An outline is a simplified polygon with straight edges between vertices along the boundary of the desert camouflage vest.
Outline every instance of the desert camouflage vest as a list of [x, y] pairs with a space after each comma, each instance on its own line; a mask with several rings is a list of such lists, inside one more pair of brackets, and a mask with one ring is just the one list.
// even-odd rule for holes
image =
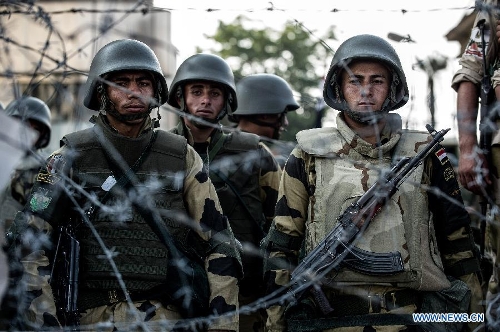
[[[369, 144], [354, 136], [347, 141], [336, 128], [324, 128], [302, 132], [297, 137], [299, 145], [305, 152], [315, 156], [316, 178], [316, 194], [310, 199], [305, 239], [307, 252], [317, 245], [336, 224], [336, 219], [351, 203], [362, 195], [378, 178], [381, 170], [390, 170], [392, 161], [405, 156], [413, 156], [426, 144], [428, 135], [423, 133], [408, 131], [404, 131], [401, 137], [395, 134], [384, 146], [380, 157]], [[358, 248], [372, 252], [384, 253], [397, 251], [401, 253], [405, 271], [384, 277], [367, 275], [345, 268], [335, 273], [333, 281], [341, 283], [389, 285], [424, 290], [440, 290], [450, 286], [444, 274], [433, 227], [432, 215], [428, 210], [426, 192], [418, 186], [422, 181], [423, 167], [421, 164], [403, 184], [372, 221], [356, 244]]]
[[[127, 198], [119, 188], [112, 187], [110, 198], [105, 205], [116, 207], [117, 213], [105, 215], [98, 210], [93, 214], [92, 223], [107, 248], [113, 248], [118, 254], [113, 258], [128, 290], [147, 290], [164, 282], [167, 274], [167, 250], [149, 225], [136, 210], [127, 205]], [[188, 229], [177, 222], [175, 215], [186, 213], [183, 200], [183, 183], [185, 167], [185, 159], [187, 142], [183, 137], [162, 131], [158, 131], [158, 135], [148, 155], [135, 174], [145, 190], [147, 182], [159, 184], [156, 190], [148, 191], [147, 198], [158, 208], [171, 234], [182, 241], [187, 238]], [[95, 193], [101, 198], [106, 194], [100, 187], [110, 175], [110, 167], [103, 149], [92, 128], [68, 135], [62, 140], [75, 149], [78, 154], [73, 164], [73, 168], [86, 191]], [[103, 256], [103, 251], [91, 230], [82, 223], [77, 232], [81, 247], [80, 273], [81, 289], [107, 289], [120, 288], [110, 264]], [[132, 139], [113, 134], [104, 126], [103, 130], [108, 140], [117, 148], [124, 159], [131, 165], [149, 143], [151, 135], [146, 134], [136, 139]]]

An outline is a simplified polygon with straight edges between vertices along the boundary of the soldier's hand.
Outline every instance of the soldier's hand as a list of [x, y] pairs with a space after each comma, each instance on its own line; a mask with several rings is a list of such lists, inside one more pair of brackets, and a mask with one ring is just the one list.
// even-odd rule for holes
[[486, 194], [486, 188], [491, 185], [490, 173], [487, 162], [484, 155], [480, 152], [470, 154], [462, 153], [460, 155], [458, 169], [458, 175], [459, 181], [463, 187], [478, 195], [482, 195]]

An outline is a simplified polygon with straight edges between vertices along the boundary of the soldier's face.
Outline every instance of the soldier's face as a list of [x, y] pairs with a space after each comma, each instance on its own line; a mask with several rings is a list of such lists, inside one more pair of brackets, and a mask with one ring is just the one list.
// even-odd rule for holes
[[[146, 71], [122, 71], [115, 73], [113, 73], [106, 79], [114, 84], [107, 85], [107, 92], [109, 98], [117, 112], [123, 115], [131, 115], [133, 114], [149, 112], [149, 105], [151, 100], [154, 96], [154, 85], [152, 75]], [[143, 118], [132, 121], [142, 122]]]
[[342, 92], [349, 108], [353, 111], [362, 112], [367, 112], [380, 111], [385, 101], [389, 94], [390, 90], [391, 79], [389, 70], [382, 63], [371, 61], [357, 61], [350, 65], [348, 70], [342, 71]]
[[222, 85], [209, 82], [200, 81], [194, 82], [187, 83], [184, 87], [184, 95], [186, 108], [190, 114], [207, 119], [215, 119], [225, 106], [225, 99], [223, 87]]

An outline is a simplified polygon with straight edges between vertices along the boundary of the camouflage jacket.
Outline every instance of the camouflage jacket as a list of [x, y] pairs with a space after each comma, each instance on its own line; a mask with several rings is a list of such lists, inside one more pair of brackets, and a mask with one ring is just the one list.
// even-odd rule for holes
[[[228, 218], [236, 238], [244, 245], [258, 249], [260, 242], [269, 228], [273, 218], [281, 172], [279, 165], [269, 150], [259, 139], [257, 135], [237, 131], [225, 134], [222, 130], [214, 130], [206, 143], [195, 143], [188, 128], [181, 121], [178, 126], [170, 131], [186, 137], [200, 155], [209, 171], [210, 177], [216, 189], [224, 213]], [[245, 251], [242, 256], [244, 276], [240, 283], [240, 293], [247, 296], [255, 296], [263, 293], [262, 264], [261, 258], [251, 252]]]
[[[207, 272], [210, 291], [210, 311], [220, 313], [236, 311], [238, 307], [238, 280], [241, 276], [241, 267], [239, 261], [239, 254], [236, 250], [234, 242], [230, 240], [233, 236], [230, 227], [221, 213], [220, 205], [214, 188], [203, 167], [201, 159], [191, 147], [187, 145], [184, 158], [185, 172], [169, 174], [168, 164], [164, 170], [153, 170], [163, 176], [173, 176], [182, 183], [182, 195], [188, 219], [198, 223], [193, 228], [200, 238], [208, 242], [217, 243], [205, 258], [205, 268]], [[26, 217], [18, 221], [26, 220], [28, 227], [24, 232], [30, 230], [37, 233], [38, 238], [43, 239], [45, 234], [50, 235], [58, 220], [71, 214], [75, 206], [68, 203], [68, 193], [76, 193], [76, 197], [82, 196], [78, 185], [85, 185], [84, 179], [89, 179], [89, 174], [79, 173], [79, 166], [71, 163], [73, 150], [65, 144], [48, 158], [47, 166], [40, 171], [24, 212]], [[43, 242], [37, 246], [34, 242], [34, 251], [22, 258], [25, 273], [30, 281], [27, 286], [27, 291], [37, 295], [30, 297], [26, 315], [28, 320], [35, 326], [51, 326], [57, 322], [53, 295], [48, 281], [49, 277], [50, 260], [45, 249], [48, 245]], [[148, 142], [152, 132], [150, 120], [137, 139], [131, 139], [128, 146], [115, 146], [127, 163], [132, 164], [142, 151], [126, 151], [133, 146], [141, 146], [141, 140]], [[229, 319], [213, 320], [209, 329], [238, 330], [238, 315], [230, 315]], [[110, 142], [120, 141], [101, 114], [94, 126], [100, 128]], [[79, 158], [96, 158], [95, 150], [89, 150], [87, 157], [80, 155]], [[156, 154], [150, 152], [141, 165], [155, 164], [147, 160]], [[146, 183], [141, 185], [150, 186], [153, 191], [163, 190], [155, 187], [155, 183]], [[153, 151], [159, 139], [166, 135], [159, 135], [151, 150]], [[127, 213], [121, 213], [120, 218], [127, 218]], [[114, 221], [124, 225], [125, 219]], [[19, 225], [15, 225], [19, 230], [24, 228]], [[86, 249], [82, 247], [81, 252], [85, 253]], [[70, 190], [62, 189], [61, 185]], [[79, 153], [86, 154], [85, 150]], [[101, 186], [104, 190], [105, 183]]]
[[[298, 263], [300, 250], [303, 246], [306, 229], [310, 227], [308, 217], [312, 208], [309, 204], [318, 200], [316, 189], [316, 175], [315, 166], [316, 158], [297, 147], [293, 151], [286, 163], [280, 187], [275, 219], [268, 236], [269, 243], [285, 234], [288, 239], [288, 246], [273, 245], [270, 249], [268, 262], [269, 270], [265, 271], [268, 282], [268, 293], [272, 292], [288, 283], [292, 267]], [[422, 182], [438, 190], [442, 194], [436, 194], [432, 191], [427, 192], [429, 209], [433, 214], [434, 225], [443, 264], [447, 274], [462, 278], [462, 271], [466, 271], [470, 274], [477, 272], [479, 267], [475, 252], [475, 248], [471, 236], [470, 219], [462, 204], [455, 204], [463, 202], [451, 164], [447, 158], [440, 159], [436, 154], [432, 154], [425, 161]], [[268, 318], [267, 327], [269, 331], [284, 331], [286, 327], [283, 315], [285, 307], [273, 306], [268, 309]], [[387, 126], [382, 132], [380, 139], [382, 143], [380, 147], [373, 147], [376, 156], [376, 150], [389, 143], [394, 135], [401, 130], [399, 119], [399, 128]], [[356, 149], [356, 140], [340, 142], [344, 152], [349, 149]], [[340, 113], [337, 118], [337, 127], [342, 126], [345, 131], [347, 126]], [[318, 145], [327, 145], [329, 142], [323, 142], [318, 136]], [[468, 266], [466, 270], [461, 270], [461, 262]], [[289, 269], [277, 269], [276, 266], [289, 266]], [[400, 118], [398, 114], [389, 114], [393, 118]], [[359, 137], [351, 131], [352, 135], [359, 141]], [[451, 202], [448, 198], [452, 198], [456, 202]]]
[[14, 171], [11, 177], [10, 183], [0, 197], [0, 222], [3, 222], [5, 229], [9, 229], [10, 225], [14, 219], [16, 213], [21, 210], [26, 203], [34, 183], [37, 175], [42, 165], [38, 160], [31, 156], [22, 159], [18, 167]]
[[[460, 82], [466, 81], [471, 82], [479, 86], [483, 77], [483, 53], [489, 55], [490, 45], [497, 45], [496, 37], [496, 22], [498, 18], [496, 18], [493, 11], [479, 11], [474, 22], [468, 44], [459, 60], [460, 67], [454, 75], [452, 79], [452, 89], [457, 90]], [[488, 56], [489, 69], [492, 76], [492, 87], [495, 88], [500, 82], [500, 70], [498, 70], [499, 61], [495, 55], [496, 61], [491, 61]], [[483, 45], [480, 30], [477, 25], [480, 20], [485, 20], [485, 45]], [[486, 6], [499, 6], [499, 0], [482, 0]]]

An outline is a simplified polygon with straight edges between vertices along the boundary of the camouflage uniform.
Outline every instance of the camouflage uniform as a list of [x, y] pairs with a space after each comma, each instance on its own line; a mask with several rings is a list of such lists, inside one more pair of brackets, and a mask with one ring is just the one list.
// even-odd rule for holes
[[[460, 67], [454, 75], [452, 81], [452, 88], [457, 91], [461, 82], [470, 82], [477, 86], [477, 91], [480, 90], [484, 72], [483, 69], [483, 55], [486, 55], [487, 61], [489, 65], [488, 69], [491, 76], [491, 84], [493, 89], [497, 87], [500, 83], [499, 59], [495, 52], [498, 48], [498, 44], [496, 36], [496, 25], [498, 17], [494, 15], [493, 11], [480, 11], [477, 15], [475, 19], [468, 44], [464, 52], [459, 60]], [[498, 214], [491, 216], [495, 223], [487, 223], [486, 228], [485, 250], [487, 257], [492, 260], [493, 264], [492, 274], [488, 282], [486, 293], [486, 298], [488, 302], [494, 298], [499, 292], [499, 264], [497, 258], [500, 247], [500, 237], [498, 234], [498, 227], [494, 225], [500, 221]], [[496, 131], [493, 135], [492, 146], [492, 159], [494, 167], [490, 168], [491, 179], [493, 182], [493, 192], [496, 205], [500, 205], [500, 178], [498, 171], [500, 168], [500, 155], [499, 151], [500, 143], [500, 132]], [[479, 21], [485, 19], [485, 46], [482, 42], [480, 28], [477, 26]], [[484, 0], [483, 3], [487, 6], [499, 7], [500, 2], [496, 0]], [[497, 119], [497, 128], [499, 123]], [[488, 269], [484, 272], [489, 272]], [[489, 103], [493, 106], [492, 102]]]
[[[225, 143], [211, 159], [207, 158], [207, 152], [210, 156], [218, 140], [224, 134], [219, 130], [214, 130], [207, 144], [194, 143], [190, 130], [181, 122], [172, 132], [183, 135], [201, 156], [210, 171], [210, 176], [216, 188], [223, 211], [228, 218], [236, 238], [243, 244], [252, 246], [257, 250], [261, 240], [269, 228], [274, 216], [274, 210], [277, 198], [281, 169], [266, 146], [258, 140], [258, 135], [236, 132], [229, 134], [225, 139]], [[262, 279], [261, 269], [262, 261], [253, 253], [246, 254], [244, 251], [242, 257], [243, 263], [244, 277], [240, 284], [240, 305], [250, 304], [256, 300], [264, 294], [263, 283], [258, 281]], [[239, 193], [247, 208], [236, 198], [233, 192], [217, 173], [222, 174], [229, 180]], [[241, 136], [245, 138], [246, 146], [230, 148], [230, 142]], [[246, 319], [253, 325], [253, 320], [245, 315], [240, 315], [240, 328], [243, 332]], [[246, 145], [254, 139], [255, 146]], [[248, 215], [247, 209], [252, 212], [252, 216]], [[227, 167], [228, 163], [232, 167]]]
[[[305, 255], [318, 244], [335, 223], [338, 214], [353, 198], [350, 190], [334, 189], [347, 184], [357, 184], [366, 191], [374, 180], [370, 175], [384, 163], [388, 162], [401, 141], [401, 120], [398, 114], [388, 114], [390, 120], [380, 135], [381, 147], [374, 147], [360, 138], [345, 123], [341, 112], [337, 118], [338, 142], [332, 143], [323, 139], [330, 132], [331, 127], [298, 133], [299, 146], [294, 149], [285, 166], [281, 181], [275, 219], [266, 240], [270, 254], [266, 267], [269, 293], [287, 284], [290, 277], [290, 270], [282, 267], [297, 265], [302, 249]], [[366, 331], [366, 325], [349, 318], [389, 313], [406, 314], [417, 312], [419, 291], [434, 287], [443, 289], [447, 281], [441, 277], [444, 273], [464, 280], [474, 292], [480, 286], [474, 273], [479, 269], [471, 237], [469, 216], [463, 207], [451, 202], [442, 196], [421, 190], [409, 191], [409, 205], [401, 199], [397, 204], [402, 213], [389, 215], [382, 210], [370, 224], [365, 232], [369, 238], [356, 245], [380, 248], [386, 246], [393, 247], [391, 251], [410, 252], [417, 235], [412, 233], [404, 235], [408, 242], [397, 248], [397, 228], [390, 229], [386, 224], [397, 218], [415, 218], [412, 212], [405, 215], [404, 207], [413, 207], [411, 201], [413, 196], [417, 205], [428, 204], [428, 216], [432, 217], [424, 233], [428, 231], [428, 245], [437, 244], [430, 252], [432, 259], [422, 260], [423, 265], [434, 264], [435, 275], [428, 273], [427, 278], [437, 278], [432, 282], [424, 282], [425, 272], [420, 275], [423, 279], [416, 284], [396, 280], [414, 266], [408, 267], [414, 257], [403, 257], [406, 271], [387, 277], [362, 275], [346, 267], [330, 273], [323, 284], [323, 289], [334, 309], [333, 315], [335, 322], [340, 324], [347, 319], [345, 327], [317, 329], [328, 331]], [[447, 196], [461, 202], [460, 191], [448, 158], [433, 153], [425, 161], [416, 180], [433, 188], [437, 188]], [[273, 306], [268, 309], [267, 330], [272, 331], [286, 331], [285, 306]], [[304, 325], [316, 321], [317, 314], [303, 310], [293, 311], [293, 305], [287, 313], [288, 320], [306, 315]], [[323, 177], [318, 168], [320, 162], [323, 167], [333, 167], [341, 181]], [[305, 137], [311, 137], [307, 146], [317, 147], [314, 154], [304, 152], [305, 146], [299, 142]], [[394, 326], [372, 326], [378, 331], [404, 329], [401, 323]], [[329, 191], [335, 201], [344, 203], [325, 205], [325, 190]], [[418, 241], [424, 241], [413, 249], [416, 254], [421, 247], [426, 252], [426, 240], [419, 237]], [[322, 156], [317, 150], [325, 149], [326, 158]], [[352, 164], [345, 169], [334, 167], [346, 164]], [[322, 210], [326, 220], [316, 214]], [[340, 150], [330, 151], [332, 146], [338, 146]], [[425, 199], [418, 203], [418, 195], [422, 195]], [[376, 305], [376, 298], [383, 299]], [[424, 140], [415, 146], [426, 144]], [[392, 211], [399, 209], [395, 205]], [[394, 300], [389, 300], [391, 293]]]
[[[157, 146], [173, 144], [170, 134], [163, 132], [151, 147], [151, 153], [145, 157], [136, 174], [158, 174], [163, 186], [154, 191], [168, 197], [181, 194], [187, 214], [195, 222], [192, 240], [208, 243], [210, 249], [203, 258], [210, 290], [209, 308], [211, 312], [220, 314], [238, 310], [238, 280], [241, 270], [230, 227], [222, 216], [218, 199], [213, 186], [204, 170], [201, 159], [191, 147], [185, 146], [183, 161], [186, 170], [177, 174], [170, 174], [164, 169], [156, 169], [154, 158], [158, 153], [169, 154], [169, 150], [157, 150]], [[69, 204], [65, 194], [61, 192], [60, 185], [65, 182], [61, 170], [84, 188], [92, 188], [92, 180], [101, 170], [96, 173], [80, 173], [83, 163], [94, 160], [95, 164], [101, 164], [99, 150], [80, 151], [77, 164], [71, 164], [72, 148], [65, 145], [49, 157], [47, 165], [39, 174], [27, 207], [29, 229], [37, 232], [39, 237], [43, 234], [50, 235], [59, 222], [72, 215], [73, 204]], [[148, 324], [153, 330], [158, 330], [167, 323], [173, 323], [182, 318], [178, 310], [168, 299], [169, 294], [151, 294], [146, 298], [134, 298], [130, 292], [133, 304], [137, 311], [133, 311], [123, 298], [114, 299], [110, 298], [95, 306], [88, 306], [82, 311], [81, 326], [110, 322], [106, 327], [102, 326], [98, 330], [139, 329], [135, 324]], [[51, 288], [48, 282], [50, 262], [47, 251], [40, 250], [30, 254], [22, 259], [30, 297], [26, 314], [28, 320], [36, 327], [57, 325], [56, 310]], [[161, 257], [162, 242], [153, 234], [146, 243], [138, 239], [131, 248], [117, 246], [113, 249], [120, 254], [114, 257], [118, 262], [123, 281], [129, 291], [129, 285], [155, 285], [162, 274], [153, 271], [163, 268], [147, 265]], [[141, 146], [150, 141], [153, 131], [151, 118], [146, 119], [146, 123], [137, 139], [120, 138], [107, 123], [104, 115], [100, 115], [94, 126], [102, 129], [107, 141], [127, 140], [135, 147]], [[116, 239], [115, 232], [126, 232], [128, 227], [136, 227], [141, 223], [133, 209], [124, 205], [123, 211], [114, 217], [123, 220], [113, 222], [113, 227], [107, 229], [101, 227], [98, 231], [103, 239]], [[86, 280], [89, 257], [102, 257], [90, 247], [85, 247], [94, 241], [88, 238], [81, 238], [81, 270], [79, 286], [92, 284], [92, 280]], [[228, 318], [215, 318], [210, 322], [209, 329], [238, 330], [238, 316], [230, 314]], [[132, 164], [142, 152], [127, 145], [115, 146], [128, 164]], [[101, 275], [97, 285], [107, 282], [116, 286], [116, 278], [109, 272]], [[151, 232], [149, 225], [142, 222], [143, 231], [136, 229], [131, 236], [136, 236], [140, 233]], [[171, 217], [162, 212], [162, 217], [167, 225], [172, 226]], [[100, 294], [111, 294], [110, 289], [95, 289]], [[140, 250], [142, 256], [135, 256], [129, 249]], [[178, 183], [179, 193], [172, 189], [172, 183]], [[143, 268], [131, 273], [134, 264]], [[102, 190], [97, 186], [97, 195], [102, 198]], [[168, 206], [159, 205], [162, 211], [168, 211]], [[140, 178], [147, 183], [154, 178]], [[198, 243], [192, 242], [186, 245], [196, 247]], [[145, 268], [154, 269], [151, 273], [145, 272]], [[77, 232], [77, 238], [85, 234]], [[84, 291], [80, 297], [88, 297]], [[114, 220], [112, 214], [108, 222]], [[153, 200], [155, 205], [162, 203]], [[83, 197], [82, 206], [86, 204]]]
[[41, 165], [36, 159], [30, 156], [25, 158], [21, 161], [20, 166], [15, 169], [11, 177], [11, 180], [0, 199], [0, 222], [3, 222], [5, 229], [9, 229], [16, 213], [21, 210], [26, 203], [29, 193], [30, 193]]
[[35, 97], [23, 95], [15, 99], [8, 104], [5, 110], [5, 114], [21, 122], [38, 133], [38, 139], [32, 143], [33, 150], [37, 155], [26, 154], [20, 161], [11, 176], [11, 180], [4, 190], [0, 195], [0, 223], [4, 223], [5, 230], [9, 228], [17, 212], [21, 210], [26, 203], [27, 199], [39, 170], [43, 163], [41, 160], [47, 156], [40, 153], [50, 142], [51, 132], [51, 112], [48, 106], [41, 100]]

